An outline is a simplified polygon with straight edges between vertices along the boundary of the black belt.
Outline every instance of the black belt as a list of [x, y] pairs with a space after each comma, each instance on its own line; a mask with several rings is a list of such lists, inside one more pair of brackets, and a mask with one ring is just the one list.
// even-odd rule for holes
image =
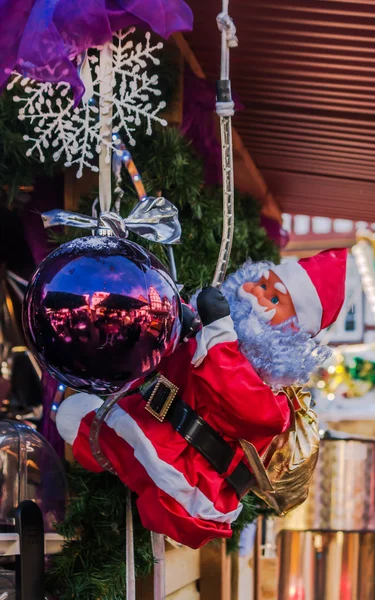
[[[156, 375], [142, 385], [139, 392], [147, 402], [146, 409], [159, 421], [168, 421], [179, 434], [200, 453], [219, 474], [226, 473], [234, 457], [235, 453], [229, 444], [206, 422], [187, 404], [177, 395], [179, 389], [162, 375]], [[225, 477], [226, 481], [234, 488], [239, 499], [248, 492], [255, 480], [253, 476], [245, 464], [241, 461], [229, 476]]]

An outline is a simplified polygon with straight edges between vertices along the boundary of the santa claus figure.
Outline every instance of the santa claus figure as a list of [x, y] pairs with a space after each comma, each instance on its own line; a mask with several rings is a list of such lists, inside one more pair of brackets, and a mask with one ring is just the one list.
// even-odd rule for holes
[[[283, 387], [307, 382], [311, 374], [329, 355], [329, 350], [317, 344], [313, 337], [336, 320], [344, 300], [347, 251], [342, 249], [325, 251], [311, 258], [279, 265], [247, 262], [223, 284], [221, 291], [211, 287], [204, 288], [195, 299], [202, 327], [195, 337], [183, 340], [174, 353], [159, 365], [159, 370], [132, 393], [128, 393], [109, 413], [100, 433], [101, 450], [120, 478], [137, 496], [137, 505], [143, 525], [152, 531], [164, 534], [185, 545], [196, 549], [214, 537], [231, 537], [231, 524], [238, 516], [242, 507], [240, 500], [251, 488], [253, 476], [239, 439], [248, 440], [261, 456], [274, 437], [289, 429], [291, 418], [291, 408]], [[102, 469], [93, 456], [89, 444], [90, 429], [95, 413], [102, 402], [98, 397], [77, 393], [62, 403], [57, 416], [57, 426], [62, 437], [72, 446], [76, 460], [89, 470], [98, 472]]]

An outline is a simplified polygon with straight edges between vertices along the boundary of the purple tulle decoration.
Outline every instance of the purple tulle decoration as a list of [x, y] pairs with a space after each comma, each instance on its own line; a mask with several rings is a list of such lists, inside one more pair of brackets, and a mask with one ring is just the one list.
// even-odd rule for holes
[[50, 415], [53, 402], [57, 392], [58, 382], [48, 374], [48, 372], [44, 371], [42, 379], [43, 393], [43, 416], [40, 433], [46, 438], [58, 455], [62, 458], [64, 457], [64, 441], [60, 436], [57, 430], [55, 422], [51, 419]]
[[[198, 77], [185, 64], [184, 75], [184, 100], [183, 119], [181, 127], [181, 132], [185, 137], [191, 141], [196, 151], [204, 158], [205, 176], [205, 180], [206, 184], [211, 185], [222, 183], [221, 148], [217, 135], [214, 117], [216, 98], [216, 94], [215, 85], [206, 80]], [[241, 110], [243, 106], [233, 93], [233, 98], [236, 110]]]
[[167, 38], [176, 31], [191, 31], [193, 19], [191, 8], [182, 0], [84, 0], [79, 2], [75, 0], [0, 0], [0, 88], [3, 88], [12, 71], [16, 70], [26, 77], [56, 83], [61, 81], [68, 82], [72, 87], [77, 104], [84, 93], [84, 86], [79, 77], [76, 66], [72, 60], [79, 54], [91, 47], [102, 45], [110, 40], [113, 32], [133, 25], [147, 27], [162, 37]]
[[282, 249], [288, 244], [289, 240], [289, 234], [282, 226], [278, 221], [267, 216], [261, 215], [261, 225], [266, 231], [269, 238], [274, 241], [277, 246]]

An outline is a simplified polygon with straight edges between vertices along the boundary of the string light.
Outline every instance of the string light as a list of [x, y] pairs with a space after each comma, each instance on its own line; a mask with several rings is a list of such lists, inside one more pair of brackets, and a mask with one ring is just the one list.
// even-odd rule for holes
[[54, 422], [56, 419], [56, 414], [60, 405], [60, 404], [63, 399], [64, 393], [67, 388], [68, 387], [63, 384], [59, 384], [56, 391], [51, 408], [50, 413], [50, 417]]
[[372, 232], [363, 231], [357, 233], [358, 240], [357, 244], [352, 249], [352, 253], [355, 259], [358, 270], [360, 274], [363, 288], [373, 314], [375, 315], [375, 280], [374, 257], [374, 251], [372, 246], [374, 237]]
[[122, 157], [121, 158], [128, 172], [132, 179], [133, 184], [137, 192], [138, 196], [141, 201], [145, 199], [147, 196], [145, 189], [143, 185], [142, 179], [140, 175], [129, 151], [123, 147]]
[[375, 361], [368, 360], [360, 358], [363, 353], [371, 350], [375, 352], [375, 342], [371, 343], [352, 345], [343, 345], [333, 350], [333, 362], [320, 370], [312, 379], [309, 386], [315, 388], [330, 402], [338, 398], [344, 398], [348, 399], [361, 398], [375, 388]]

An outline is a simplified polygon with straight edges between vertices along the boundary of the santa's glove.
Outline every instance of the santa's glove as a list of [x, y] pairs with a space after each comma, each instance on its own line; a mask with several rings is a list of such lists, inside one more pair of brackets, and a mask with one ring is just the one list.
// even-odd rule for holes
[[197, 298], [197, 307], [203, 326], [209, 325], [215, 321], [230, 315], [230, 311], [229, 304], [227, 300], [220, 291], [220, 290], [209, 285], [200, 292]]
[[181, 341], [186, 340], [191, 337], [193, 337], [198, 330], [200, 326], [200, 319], [188, 305], [182, 303], [182, 325], [180, 339]]

